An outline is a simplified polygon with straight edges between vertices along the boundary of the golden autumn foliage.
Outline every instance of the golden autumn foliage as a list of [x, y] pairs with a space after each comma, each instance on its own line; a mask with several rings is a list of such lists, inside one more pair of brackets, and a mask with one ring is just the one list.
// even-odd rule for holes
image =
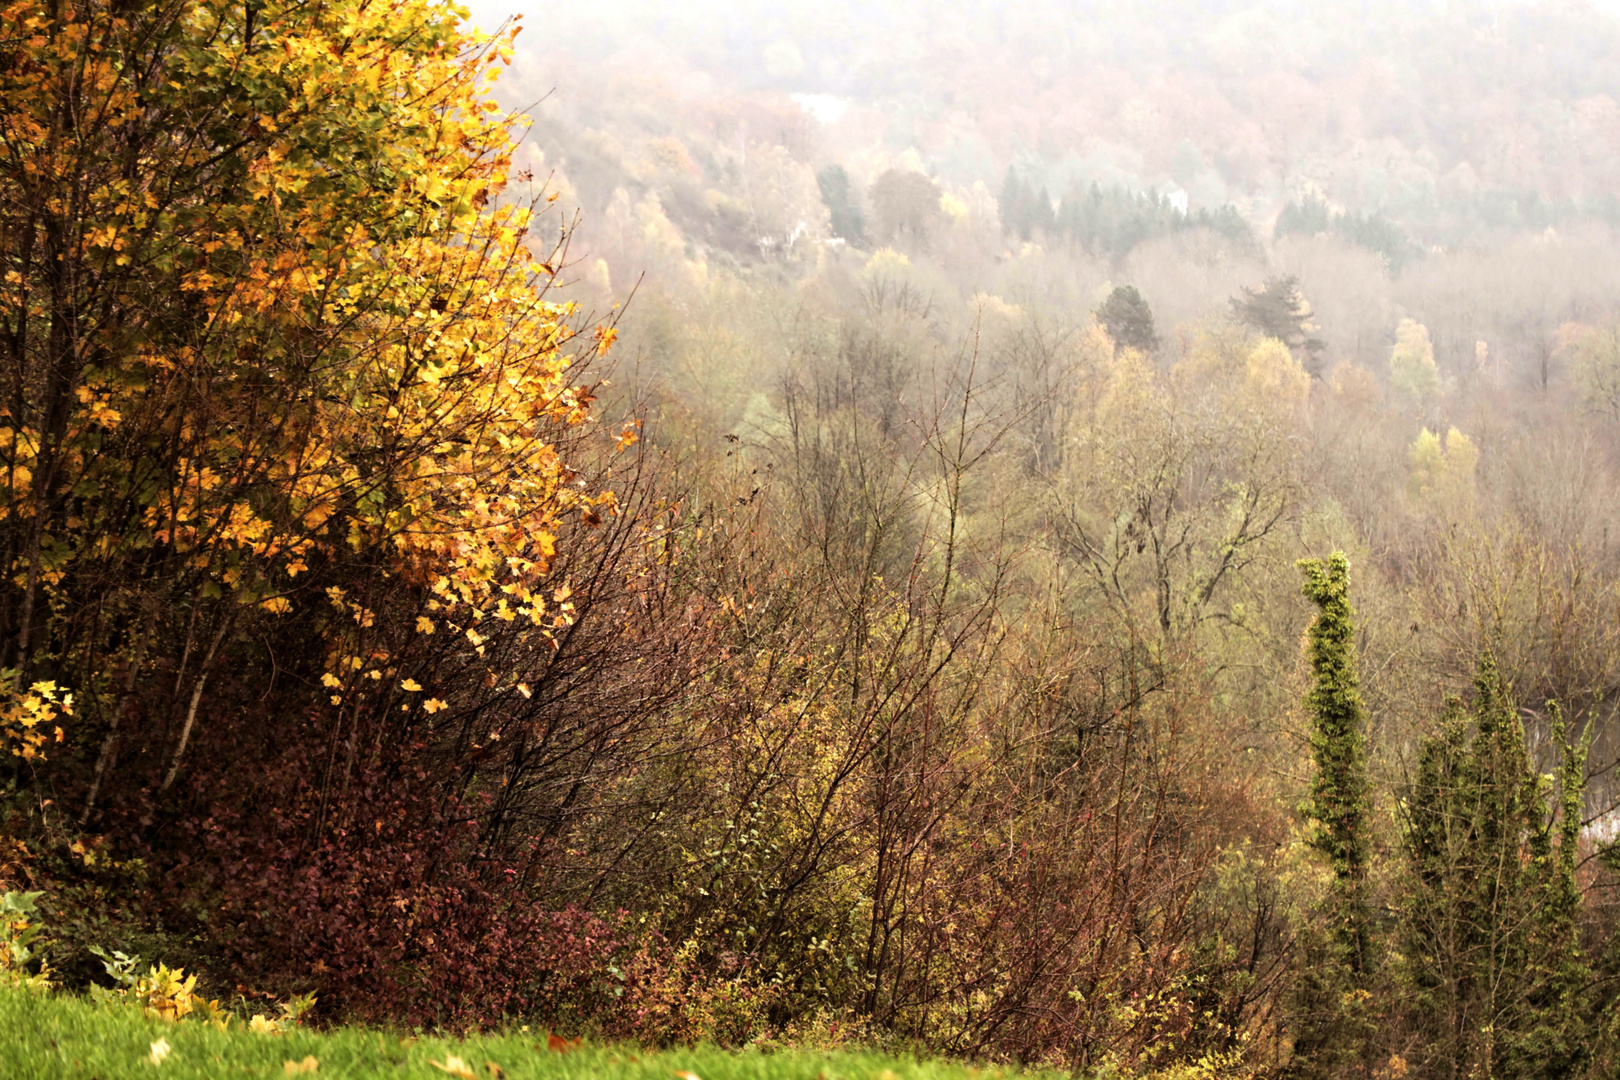
[[1475, 489], [1479, 452], [1473, 440], [1453, 426], [1442, 436], [1426, 428], [1422, 429], [1408, 450], [1408, 494], [1418, 504], [1449, 517], [1465, 517], [1473, 512], [1476, 499]]
[[572, 307], [546, 298], [556, 267], [533, 254], [536, 201], [513, 200], [509, 173], [515, 121], [484, 96], [517, 31], [488, 36], [457, 27], [458, 9], [429, 1], [246, 4], [162, 1], [137, 5], [9, 3], [0, 29], [0, 188], [0, 334], [7, 388], [0, 404], [0, 463], [8, 478], [0, 519], [8, 575], [1, 614], [14, 645], [6, 660], [29, 674], [47, 656], [69, 684], [106, 679], [110, 660], [71, 670], [65, 652], [105, 649], [83, 625], [64, 630], [60, 613], [93, 581], [103, 608], [125, 593], [132, 608], [184, 599], [221, 635], [239, 612], [320, 619], [340, 685], [361, 675], [343, 627], [365, 627], [375, 614], [337, 585], [309, 588], [311, 567], [358, 563], [428, 593], [418, 630], [462, 633], [476, 646], [483, 620], [523, 620], [545, 632], [568, 621], [568, 609], [541, 596], [562, 514], [610, 511], [613, 496], [584, 494], [555, 446], [557, 430], [589, 421], [592, 395], [571, 377], [577, 358], [607, 349], [612, 329], [576, 338]]
[[1250, 351], [1247, 362], [1248, 389], [1257, 397], [1283, 407], [1302, 405], [1309, 396], [1310, 377], [1284, 343], [1271, 338], [1263, 339]]
[[25, 690], [16, 685], [17, 672], [13, 669], [0, 670], [0, 751], [27, 760], [43, 754], [48, 741], [62, 741], [63, 731], [58, 721], [71, 714], [73, 694], [60, 692], [52, 681], [36, 682]]

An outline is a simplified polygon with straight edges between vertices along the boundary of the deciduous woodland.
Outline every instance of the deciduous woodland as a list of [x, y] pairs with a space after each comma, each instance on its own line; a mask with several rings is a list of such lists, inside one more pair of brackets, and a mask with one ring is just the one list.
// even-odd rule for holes
[[1598, 1078], [1620, 1076], [1620, 501], [1620, 259], [1613, 224], [1620, 23], [1590, 7], [1372, 8], [1367, 28], [1330, 6], [987, 15], [946, 5], [924, 26], [885, 6], [884, 50], [833, 21], [755, 22], [721, 42], [690, 11], [618, 41], [549, 11], [486, 32], [435, 0], [0, 0], [0, 891], [37, 891], [47, 936], [0, 956], [0, 982], [105, 983], [94, 947], [184, 966], [221, 1000], [315, 995], [315, 1019], [462, 1030], [511, 1024], [648, 1044], [871, 1045], [1109, 1076]]

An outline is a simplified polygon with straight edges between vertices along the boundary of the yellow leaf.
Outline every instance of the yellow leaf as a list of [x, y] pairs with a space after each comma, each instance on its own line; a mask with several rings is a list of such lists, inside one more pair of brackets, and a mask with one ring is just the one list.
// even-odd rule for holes
[[472, 1070], [464, 1060], [454, 1055], [447, 1055], [446, 1060], [442, 1063], [430, 1060], [429, 1064], [443, 1072], [460, 1080], [477, 1080]]
[[430, 714], [432, 714], [447, 708], [447, 703], [440, 699], [434, 698], [424, 702], [423, 709]]
[[156, 1066], [160, 1066], [172, 1052], [171, 1048], [166, 1039], [161, 1037], [156, 1041], [150, 1044], [149, 1060]]
[[428, 618], [419, 616], [416, 621], [416, 628], [419, 633], [431, 635], [435, 630], [434, 623]]
[[310, 1055], [299, 1061], [286, 1060], [283, 1068], [284, 1074], [290, 1076], [317, 1072], [319, 1068], [319, 1062], [314, 1056]]
[[422, 690], [422, 686], [413, 679], [407, 677], [401, 684], [401, 688], [409, 692], [417, 692]]
[[323, 685], [329, 688], [338, 688], [341, 684], [341, 679], [329, 672], [322, 675], [322, 681]]
[[255, 1014], [249, 1021], [249, 1030], [257, 1034], [266, 1035], [279, 1034], [279, 1028], [263, 1014]]

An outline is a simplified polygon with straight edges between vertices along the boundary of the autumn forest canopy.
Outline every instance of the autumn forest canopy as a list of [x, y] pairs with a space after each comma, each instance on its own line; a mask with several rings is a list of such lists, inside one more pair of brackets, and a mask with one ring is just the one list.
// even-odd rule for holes
[[1620, 12], [1585, 3], [1304, 3], [669, 5], [634, 0], [523, 12], [413, 0], [0, 0], [0, 990], [140, 1001], [157, 1017], [450, 1030], [515, 1026], [650, 1046], [869, 1047], [1118, 1078], [1614, 1078], [1620, 1069]]

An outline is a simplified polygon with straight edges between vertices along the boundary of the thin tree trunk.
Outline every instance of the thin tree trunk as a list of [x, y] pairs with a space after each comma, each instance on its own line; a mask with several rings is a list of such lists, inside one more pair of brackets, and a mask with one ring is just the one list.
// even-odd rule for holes
[[180, 736], [168, 771], [159, 789], [160, 794], [167, 791], [175, 780], [192, 731], [202, 695], [209, 675], [209, 667], [217, 649], [228, 629], [230, 621], [228, 616], [217, 632], [201, 665], [193, 690]]
[[148, 635], [142, 634], [139, 638], [125, 680], [123, 699], [113, 714], [97, 759], [91, 783], [79, 821], [81, 827], [85, 826], [93, 813], [104, 777], [116, 747], [118, 730], [125, 710], [131, 706], [134, 685], [143, 659]]

